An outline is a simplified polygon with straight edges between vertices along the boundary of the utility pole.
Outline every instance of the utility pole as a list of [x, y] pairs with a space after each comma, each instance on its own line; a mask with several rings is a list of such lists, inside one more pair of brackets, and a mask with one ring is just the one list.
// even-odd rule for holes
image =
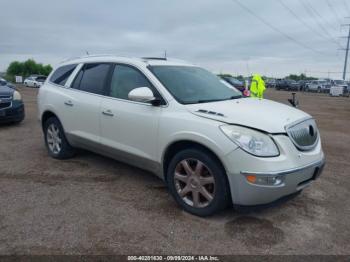
[[349, 29], [349, 31], [347, 39], [347, 46], [345, 50], [346, 51], [345, 54], [344, 71], [343, 69], [343, 80], [345, 80], [346, 76], [347, 65], [348, 55], [349, 50], [350, 38], [350, 25], [348, 25]]
[[[347, 65], [349, 49], [350, 41], [350, 24], [345, 24], [341, 26], [345, 26], [349, 27], [348, 36], [343, 38], [347, 38], [347, 47], [344, 49], [341, 50], [345, 50], [345, 57], [343, 73], [343, 80], [347, 79], [346, 78]], [[350, 18], [350, 17], [346, 17], [346, 18]]]

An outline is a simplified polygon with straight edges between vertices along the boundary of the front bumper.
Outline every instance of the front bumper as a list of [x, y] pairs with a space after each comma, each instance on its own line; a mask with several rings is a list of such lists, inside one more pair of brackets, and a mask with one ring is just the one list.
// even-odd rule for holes
[[13, 101], [10, 107], [2, 109], [0, 109], [0, 123], [19, 122], [23, 120], [25, 116], [25, 112], [24, 105], [22, 101]]
[[[294, 193], [303, 189], [311, 184], [315, 180], [319, 177], [323, 170], [325, 164], [325, 160], [323, 158], [322, 160], [304, 167], [301, 167], [289, 170], [284, 170], [276, 172], [267, 173], [249, 172], [241, 172], [242, 176], [240, 179], [240, 187], [244, 190], [245, 194], [244, 201], [241, 205], [253, 205], [266, 204], [272, 202], [281, 198], [285, 196], [290, 195]], [[250, 183], [246, 181], [245, 175], [253, 174], [257, 176], [283, 176], [284, 178], [283, 182], [279, 185], [275, 186], [263, 185], [259, 185]]]
[[[285, 196], [290, 195], [299, 191], [311, 184], [314, 180], [318, 178], [322, 171], [325, 164], [325, 158], [319, 142], [315, 149], [310, 152], [302, 152], [298, 151], [287, 136], [280, 136], [274, 137], [280, 149], [280, 156], [271, 158], [260, 158], [250, 155], [239, 149], [236, 150], [227, 155], [225, 161], [225, 167], [228, 172], [228, 176], [233, 204], [244, 206], [251, 206], [267, 204], [275, 201]], [[257, 177], [274, 177], [279, 176], [283, 177], [283, 182], [277, 185], [257, 184], [249, 182], [246, 177], [253, 174]]]

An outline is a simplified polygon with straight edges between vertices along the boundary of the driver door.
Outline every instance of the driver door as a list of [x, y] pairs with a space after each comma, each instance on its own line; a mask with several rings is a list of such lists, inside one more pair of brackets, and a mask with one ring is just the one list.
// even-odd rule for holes
[[158, 94], [154, 87], [142, 72], [136, 68], [128, 65], [116, 64], [111, 77], [110, 86], [107, 96], [102, 98], [101, 107], [101, 143], [104, 151], [109, 154], [122, 161], [131, 162], [135, 165], [153, 171], [159, 167], [156, 162], [159, 118], [162, 111], [162, 106], [153, 106], [149, 103], [130, 101], [128, 95], [132, 89], [143, 87], [147, 87], [151, 89], [155, 95]]

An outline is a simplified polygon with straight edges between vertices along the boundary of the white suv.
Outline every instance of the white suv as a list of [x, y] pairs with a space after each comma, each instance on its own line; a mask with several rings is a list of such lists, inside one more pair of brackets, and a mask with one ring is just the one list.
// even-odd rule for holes
[[306, 88], [306, 91], [314, 91], [319, 93], [323, 92], [329, 92], [330, 87], [330, 83], [329, 83], [325, 80], [314, 80], [309, 83]]
[[153, 58], [125, 58], [110, 56], [89, 56], [62, 63], [50, 76], [40, 90], [38, 96], [39, 114], [48, 151], [51, 156], [58, 159], [73, 157], [76, 148], [84, 148], [148, 170], [165, 180], [171, 193], [182, 208], [196, 215], [207, 216], [230, 205], [253, 205], [269, 203], [285, 196], [299, 192], [320, 175], [324, 162], [324, 155], [321, 148], [320, 136], [314, 120], [307, 114], [294, 108], [271, 101], [242, 97], [240, 92], [221, 82], [219, 78], [204, 69], [181, 61]]
[[33, 87], [38, 88], [42, 86], [46, 79], [46, 77], [44, 76], [31, 76], [27, 78], [24, 81], [24, 85], [27, 87]]

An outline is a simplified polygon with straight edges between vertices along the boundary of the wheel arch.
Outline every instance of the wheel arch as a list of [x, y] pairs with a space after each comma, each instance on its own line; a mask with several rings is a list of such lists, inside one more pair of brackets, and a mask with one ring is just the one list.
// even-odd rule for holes
[[225, 178], [229, 196], [230, 201], [232, 201], [231, 188], [228, 180], [227, 173], [227, 169], [226, 169], [224, 164], [223, 163], [214, 151], [208, 147], [196, 141], [190, 140], [177, 140], [179, 141], [175, 141], [168, 145], [163, 155], [162, 162], [163, 179], [167, 182], [167, 170], [171, 160], [175, 155], [178, 152], [185, 149], [192, 148], [202, 150], [206, 152], [212, 156], [217, 162], [223, 170], [225, 174]]
[[208, 147], [196, 141], [190, 140], [177, 140], [179, 141], [175, 141], [168, 145], [163, 155], [162, 160], [162, 170], [164, 175], [164, 179], [166, 182], [167, 176], [167, 169], [171, 160], [175, 155], [178, 152], [185, 149], [192, 148], [193, 148], [205, 151], [215, 158], [215, 159], [221, 166], [225, 172], [226, 174], [226, 169], [224, 165], [220, 159], [214, 151]]
[[46, 110], [46, 112], [45, 110], [41, 116], [41, 126], [43, 131], [44, 129], [44, 125], [47, 120], [52, 117], [55, 117], [61, 122], [58, 116], [54, 112], [50, 110]]

